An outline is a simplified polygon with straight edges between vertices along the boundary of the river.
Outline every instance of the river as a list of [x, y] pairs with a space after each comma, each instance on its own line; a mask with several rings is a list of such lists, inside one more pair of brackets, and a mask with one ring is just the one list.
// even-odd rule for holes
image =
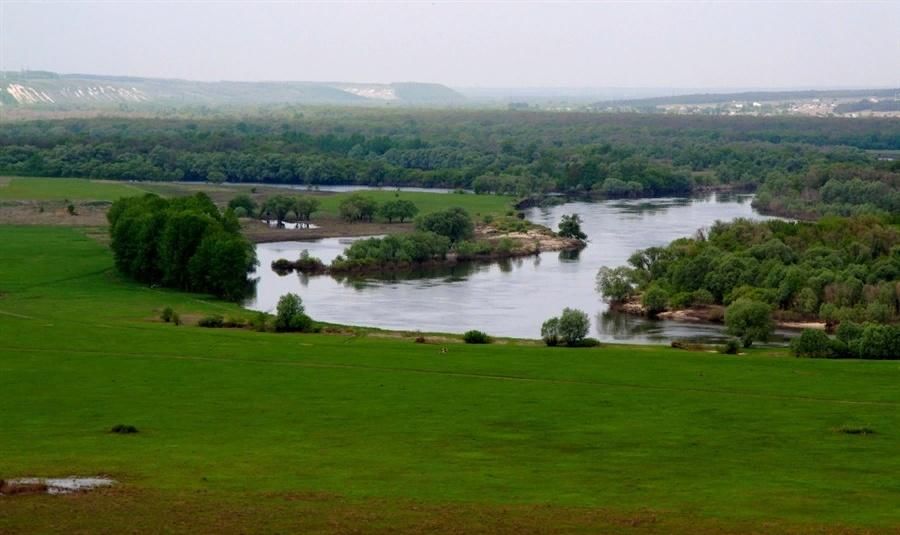
[[[272, 261], [281, 258], [296, 259], [304, 249], [328, 263], [347, 246], [348, 239], [326, 239], [308, 242], [281, 242], [256, 245], [260, 262], [256, 295], [245, 305], [252, 309], [273, 312], [279, 297], [289, 291], [301, 295], [308, 313], [315, 319], [335, 323], [412, 331], [461, 333], [474, 328], [496, 336], [539, 338], [541, 324], [548, 318], [559, 314], [565, 306], [585, 310], [592, 319], [592, 336], [606, 342], [661, 343], [684, 338], [710, 342], [724, 339], [721, 325], [654, 320], [612, 313], [594, 290], [596, 271], [602, 266], [622, 266], [634, 250], [663, 245], [676, 238], [690, 236], [717, 221], [737, 218], [766, 219], [750, 207], [751, 195], [712, 195], [701, 198], [664, 198], [606, 201], [593, 203], [575, 202], [544, 209], [534, 208], [525, 211], [528, 220], [554, 229], [563, 214], [579, 213], [590, 244], [578, 254], [551, 253], [499, 263], [466, 265], [418, 273], [414, 276], [337, 280], [329, 276], [308, 277], [294, 273], [281, 276], [269, 269]], [[783, 343], [789, 332], [778, 331], [772, 342]]]

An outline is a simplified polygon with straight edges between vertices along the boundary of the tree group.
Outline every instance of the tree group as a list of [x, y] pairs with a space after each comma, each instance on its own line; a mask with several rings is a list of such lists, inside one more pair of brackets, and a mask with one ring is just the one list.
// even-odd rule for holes
[[107, 215], [110, 224], [111, 246], [117, 268], [123, 273], [141, 282], [185, 290], [208, 293], [231, 300], [238, 300], [245, 296], [251, 287], [248, 276], [255, 268], [256, 258], [253, 246], [239, 233], [239, 224], [233, 211], [229, 210], [222, 214], [206, 194], [199, 193], [190, 197], [166, 199], [151, 194], [120, 199], [112, 205]]

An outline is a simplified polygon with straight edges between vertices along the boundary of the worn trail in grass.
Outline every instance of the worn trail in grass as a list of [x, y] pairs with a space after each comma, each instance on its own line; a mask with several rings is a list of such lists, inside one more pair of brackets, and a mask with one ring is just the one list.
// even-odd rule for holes
[[[402, 525], [404, 531], [434, 531], [471, 523], [479, 515], [497, 530], [623, 528], [636, 517], [641, 530], [663, 532], [695, 528], [699, 531], [807, 529], [842, 526], [890, 531], [900, 525], [900, 455], [900, 366], [895, 362], [793, 360], [779, 350], [758, 350], [743, 358], [630, 345], [573, 350], [515, 343], [485, 346], [446, 344], [449, 351], [401, 337], [272, 334], [168, 325], [155, 320], [159, 309], [170, 305], [187, 317], [204, 313], [245, 314], [238, 307], [195, 295], [147, 288], [122, 280], [112, 269], [109, 251], [72, 228], [0, 227], [0, 425], [3, 435], [0, 477], [109, 474], [123, 483], [115, 490], [60, 499], [37, 497], [0, 500], [0, 531], [22, 531], [32, 515], [58, 507], [84, 531], [123, 526], [126, 510], [166, 521], [170, 509], [237, 531], [258, 528], [348, 531], [372, 518], [372, 528]], [[124, 436], [107, 433], [117, 423], [136, 425], [140, 434]], [[848, 435], [843, 427], [868, 427], [874, 435]], [[265, 518], [292, 514], [296, 523]], [[213, 503], [225, 504], [219, 515], [211, 510]], [[50, 531], [66, 525], [43, 522]]]

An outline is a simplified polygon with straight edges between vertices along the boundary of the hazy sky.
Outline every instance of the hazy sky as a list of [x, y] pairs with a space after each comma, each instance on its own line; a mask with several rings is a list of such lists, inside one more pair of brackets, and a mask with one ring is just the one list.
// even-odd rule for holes
[[900, 86], [900, 0], [877, 2], [552, 2], [309, 3], [289, 2], [53, 2], [0, 0], [0, 70], [27, 68], [65, 72], [170, 77], [201, 80], [305, 80], [373, 82], [432, 81], [459, 87], [686, 87], [699, 88]]

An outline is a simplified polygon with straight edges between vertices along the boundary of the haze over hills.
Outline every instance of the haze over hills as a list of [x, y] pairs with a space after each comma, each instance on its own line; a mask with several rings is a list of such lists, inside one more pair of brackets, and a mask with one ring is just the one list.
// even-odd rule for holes
[[341, 82], [232, 82], [228, 81], [204, 82], [186, 80], [83, 74], [60, 74], [42, 71], [0, 72], [0, 106], [33, 106], [74, 105], [96, 107], [124, 104], [163, 104], [170, 105], [193, 104], [219, 105], [226, 104], [284, 104], [373, 105], [395, 104], [402, 105], [450, 105], [465, 102], [465, 97], [448, 87], [438, 84], [410, 82], [385, 84]]
[[416, 82], [382, 83], [277, 81], [206, 81], [84, 74], [60, 74], [44, 71], [0, 72], [0, 106], [31, 109], [75, 108], [80, 109], [109, 109], [123, 106], [262, 105], [272, 104], [359, 106], [443, 106], [502, 107], [567, 111], [633, 112], [734, 115], [883, 115], [892, 116], [900, 114], [900, 89], [888, 89], [708, 90], [668, 88], [470, 88], [454, 89], [441, 84]]

